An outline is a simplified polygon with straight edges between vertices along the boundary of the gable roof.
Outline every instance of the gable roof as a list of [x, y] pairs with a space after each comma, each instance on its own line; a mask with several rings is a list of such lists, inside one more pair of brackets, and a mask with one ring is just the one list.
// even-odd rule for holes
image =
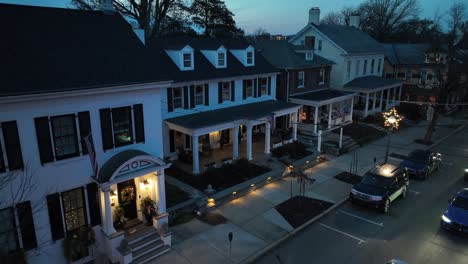
[[256, 47], [266, 59], [268, 61], [273, 65], [278, 68], [302, 68], [317, 67], [328, 66], [334, 64], [333, 62], [322, 57], [314, 53], [312, 60], [305, 60], [305, 53], [298, 53], [295, 51], [298, 47], [289, 43], [285, 40], [270, 40], [260, 42], [255, 45]]
[[410, 44], [400, 43], [384, 43], [385, 55], [390, 64], [395, 65], [416, 65], [420, 64], [429, 65], [431, 64], [425, 62], [425, 54], [431, 52], [435, 52], [436, 50], [440, 50], [440, 52], [446, 52], [446, 45], [442, 45], [441, 47], [437, 48], [431, 44], [427, 43]]
[[[211, 38], [193, 37], [171, 37], [169, 38], [161, 38], [153, 40], [148, 46], [151, 54], [161, 59], [154, 63], [160, 67], [165, 67], [168, 72], [171, 79], [178, 82], [226, 78], [233, 77], [272, 73], [277, 72], [276, 68], [273, 66], [257, 52], [254, 53], [255, 59], [255, 65], [246, 67], [228, 50], [236, 50], [245, 49], [251, 46], [245, 39], [222, 38], [216, 39]], [[165, 52], [165, 50], [180, 50], [180, 47], [184, 47], [188, 45], [194, 49], [194, 70], [181, 71]], [[228, 49], [226, 54], [227, 64], [227, 68], [217, 68], [202, 54], [201, 50], [216, 50], [222, 46]]]
[[383, 46], [377, 41], [363, 31], [355, 27], [351, 26], [339, 25], [317, 24], [308, 24], [291, 39], [292, 40], [307, 30], [307, 29], [314, 28], [318, 30], [337, 45], [348, 53], [366, 53], [383, 52], [384, 50]]
[[8, 96], [77, 90], [119, 85], [143, 83], [169, 80], [168, 76], [164, 71], [164, 67], [156, 67], [151, 63], [158, 58], [149, 58], [145, 54], [145, 48], [133, 31], [131, 27], [119, 13], [105, 13], [101, 11], [87, 11], [68, 9], [4, 4], [0, 4], [0, 30], [8, 41], [0, 41], [0, 78], [2, 82], [0, 90], [0, 96]]

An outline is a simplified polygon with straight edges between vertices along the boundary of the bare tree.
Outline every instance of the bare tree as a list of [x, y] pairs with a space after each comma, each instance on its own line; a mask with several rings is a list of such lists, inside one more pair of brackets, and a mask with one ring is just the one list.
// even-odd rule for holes
[[261, 27], [260, 27], [253, 31], [251, 38], [253, 42], [257, 42], [266, 40], [270, 40], [271, 38], [271, 34], [267, 32], [267, 30]]
[[321, 19], [320, 24], [326, 24], [343, 25], [344, 23], [344, 16], [342, 13], [334, 12], [330, 12]]
[[[113, 6], [118, 12], [127, 17], [136, 21], [141, 29], [145, 30], [145, 38], [148, 40], [154, 37], [160, 37], [162, 30], [162, 26], [165, 21], [173, 10], [181, 8], [184, 4], [181, 0], [113, 0]], [[72, 0], [72, 4], [76, 6], [78, 9], [89, 10], [98, 9], [100, 0]]]

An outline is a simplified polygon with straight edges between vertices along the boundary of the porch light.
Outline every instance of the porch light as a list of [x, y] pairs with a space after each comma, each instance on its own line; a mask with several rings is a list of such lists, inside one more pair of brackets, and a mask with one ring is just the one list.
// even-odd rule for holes
[[254, 187], [255, 185], [256, 184], [251, 184], [250, 187]]
[[271, 180], [272, 177], [271, 176], [267, 178], [267, 181]]
[[214, 207], [216, 205], [215, 200], [214, 198], [208, 198], [207, 202], [208, 200], [207, 207]]
[[145, 186], [149, 185], [149, 184], [148, 180], [144, 180], [143, 183]]
[[113, 192], [115, 191], [111, 189], [110, 192], [110, 196], [114, 197], [117, 196], [115, 192]]

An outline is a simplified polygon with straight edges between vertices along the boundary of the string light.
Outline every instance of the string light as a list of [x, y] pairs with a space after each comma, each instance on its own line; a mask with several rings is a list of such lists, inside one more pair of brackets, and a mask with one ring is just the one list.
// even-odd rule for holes
[[385, 127], [391, 129], [389, 130], [397, 129], [399, 128], [400, 122], [402, 119], [400, 115], [398, 113], [394, 107], [387, 112], [384, 112], [382, 113], [384, 118], [384, 125]]

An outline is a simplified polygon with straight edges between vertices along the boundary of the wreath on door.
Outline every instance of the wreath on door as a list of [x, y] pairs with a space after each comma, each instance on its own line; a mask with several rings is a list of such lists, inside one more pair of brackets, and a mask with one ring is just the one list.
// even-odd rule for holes
[[133, 186], [125, 186], [121, 191], [121, 199], [123, 203], [125, 203], [133, 201], [135, 198], [135, 190]]

